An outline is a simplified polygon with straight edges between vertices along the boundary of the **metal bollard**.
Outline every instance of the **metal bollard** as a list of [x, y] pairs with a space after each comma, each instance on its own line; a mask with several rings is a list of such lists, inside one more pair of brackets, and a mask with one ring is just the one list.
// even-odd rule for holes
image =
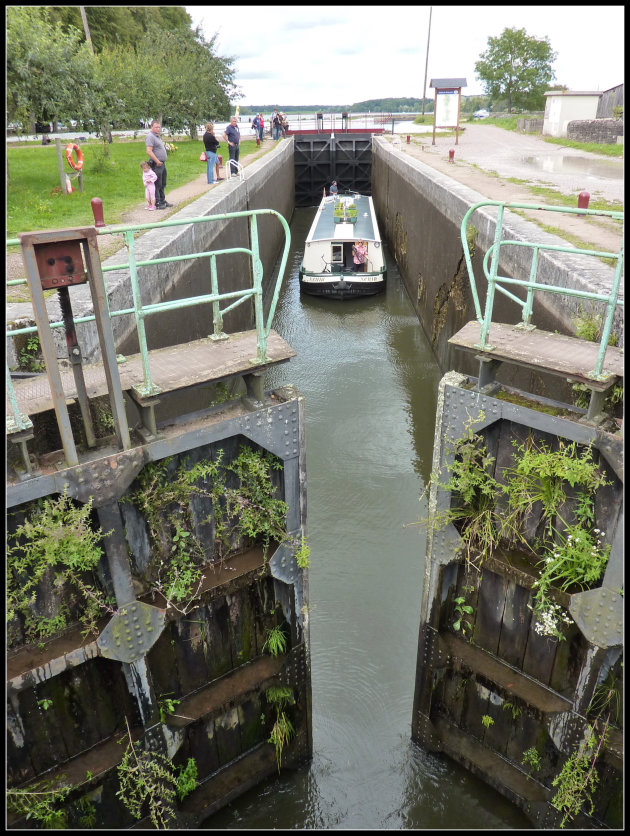
[[107, 226], [104, 221], [103, 208], [102, 200], [100, 198], [96, 197], [91, 199], [91, 205], [96, 227], [98, 228]]
[[455, 153], [454, 149], [450, 149], [449, 152], [449, 162], [454, 162], [454, 157]]
[[583, 191], [578, 196], [578, 208], [583, 209], [587, 209], [589, 204], [590, 196], [589, 192]]

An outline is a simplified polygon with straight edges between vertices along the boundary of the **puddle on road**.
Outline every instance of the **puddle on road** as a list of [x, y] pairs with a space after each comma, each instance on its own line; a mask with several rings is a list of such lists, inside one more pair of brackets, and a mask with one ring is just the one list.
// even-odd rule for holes
[[570, 174], [578, 174], [615, 180], [623, 180], [623, 165], [620, 161], [606, 160], [591, 160], [583, 158], [562, 156], [558, 157], [550, 155], [536, 155], [522, 158], [522, 162], [531, 165], [544, 172]]

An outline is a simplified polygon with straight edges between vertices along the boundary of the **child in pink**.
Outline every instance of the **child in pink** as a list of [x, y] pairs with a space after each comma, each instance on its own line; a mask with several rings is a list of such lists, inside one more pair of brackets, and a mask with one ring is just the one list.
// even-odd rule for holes
[[157, 180], [157, 176], [146, 160], [140, 163], [143, 174], [142, 173], [143, 182], [145, 186], [145, 194], [147, 201], [146, 209], [151, 210], [155, 210], [155, 181]]

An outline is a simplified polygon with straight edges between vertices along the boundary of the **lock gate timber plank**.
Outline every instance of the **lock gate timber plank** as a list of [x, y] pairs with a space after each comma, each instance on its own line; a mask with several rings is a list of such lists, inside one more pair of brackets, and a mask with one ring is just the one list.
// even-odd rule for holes
[[480, 324], [472, 320], [448, 340], [451, 345], [491, 359], [512, 363], [555, 375], [569, 378], [599, 391], [604, 391], [614, 384], [618, 378], [623, 378], [624, 359], [622, 350], [610, 345], [606, 351], [603, 373], [613, 375], [606, 381], [593, 380], [587, 376], [595, 367], [600, 344], [581, 339], [539, 330], [527, 330], [511, 325], [492, 322], [488, 337], [488, 345], [493, 346], [493, 350], [483, 350], [479, 348], [480, 336]]
[[[214, 341], [208, 338], [193, 341], [175, 346], [149, 351], [149, 365], [152, 382], [164, 392], [170, 392], [205, 383], [217, 382], [234, 375], [263, 371], [296, 356], [296, 352], [274, 331], [270, 332], [267, 342], [267, 363], [255, 364], [250, 361], [257, 356], [256, 330], [230, 334], [228, 340]], [[46, 374], [13, 382], [20, 411], [28, 416], [55, 408]], [[118, 366], [122, 389], [126, 391], [143, 383], [143, 373], [140, 353], [129, 356]], [[107, 394], [107, 384], [103, 365], [99, 363], [83, 366], [87, 395], [91, 398]], [[61, 372], [63, 391], [69, 401], [77, 396], [73, 372], [69, 369]], [[7, 399], [7, 414], [11, 413]]]

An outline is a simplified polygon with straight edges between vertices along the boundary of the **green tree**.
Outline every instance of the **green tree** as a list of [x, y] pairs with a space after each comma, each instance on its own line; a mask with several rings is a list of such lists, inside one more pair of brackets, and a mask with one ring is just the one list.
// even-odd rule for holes
[[196, 125], [211, 119], [228, 119], [230, 112], [230, 100], [239, 95], [234, 83], [233, 59], [218, 56], [215, 51], [216, 34], [209, 42], [205, 40], [199, 28], [185, 32], [181, 30], [158, 30], [151, 28], [145, 37], [142, 48], [137, 53], [150, 65], [156, 65], [160, 82], [152, 98], [153, 118], [159, 118], [165, 126], [176, 131], [189, 130], [191, 138], [196, 138]]
[[20, 123], [24, 129], [30, 124], [33, 130], [35, 118], [47, 121], [81, 117], [89, 112], [91, 105], [90, 93], [94, 69], [93, 57], [87, 45], [81, 42], [80, 31], [71, 27], [63, 28], [60, 23], [52, 24], [46, 8], [30, 6], [9, 6], [6, 12], [6, 107], [8, 120]]
[[528, 35], [525, 29], [506, 28], [498, 38], [488, 37], [488, 49], [482, 53], [475, 65], [476, 76], [482, 81], [486, 92], [494, 101], [499, 98], [506, 99], [508, 112], [515, 106], [527, 109], [542, 109], [544, 105], [544, 93], [554, 77], [552, 66], [557, 54], [552, 49], [548, 38], [538, 39]]
[[[183, 7], [145, 6], [147, 7], [86, 6], [85, 11], [92, 42], [97, 54], [107, 47], [134, 47], [141, 41], [148, 30], [153, 26], [170, 30], [180, 29], [189, 30], [192, 22], [190, 17]], [[49, 6], [50, 20], [59, 23], [65, 28], [75, 28], [81, 32], [81, 41], [85, 40], [85, 36], [79, 6]]]

